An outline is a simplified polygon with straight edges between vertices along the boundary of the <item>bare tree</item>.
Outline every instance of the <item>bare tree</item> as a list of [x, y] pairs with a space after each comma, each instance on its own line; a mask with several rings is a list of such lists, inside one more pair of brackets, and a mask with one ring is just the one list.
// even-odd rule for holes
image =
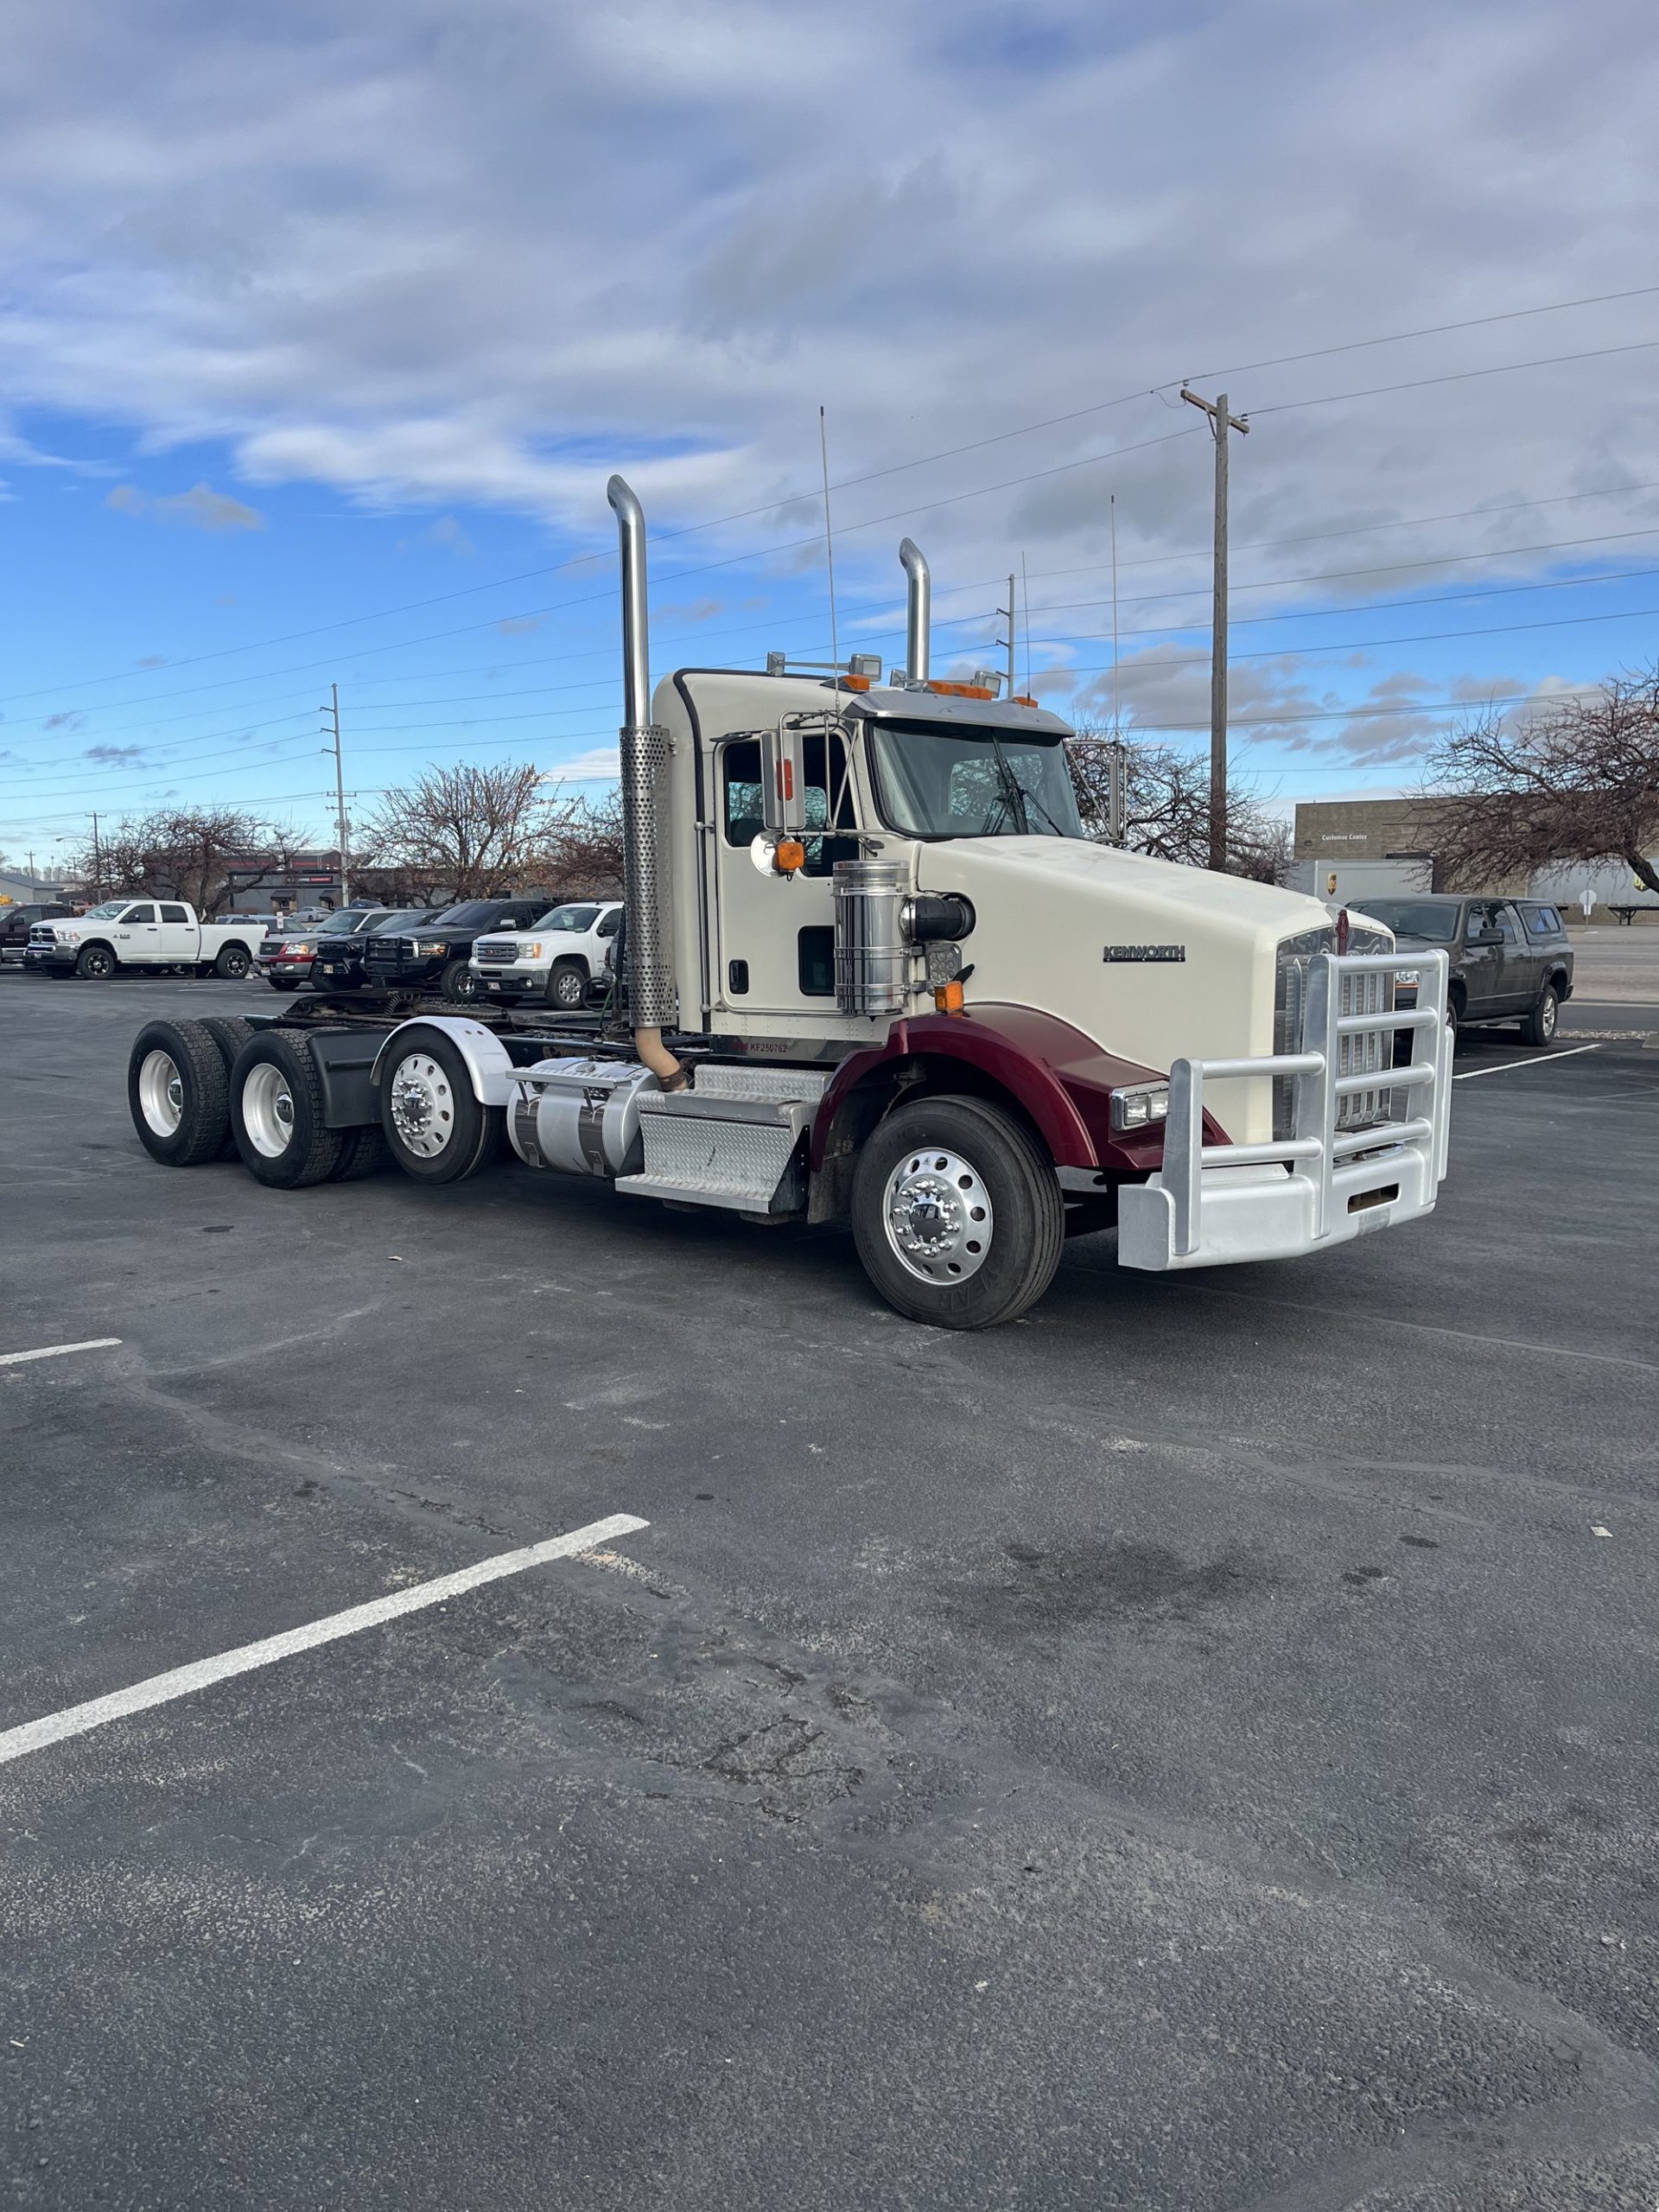
[[620, 791], [613, 791], [596, 802], [584, 797], [555, 800], [545, 842], [545, 863], [540, 879], [558, 897], [620, 896], [623, 881], [622, 819]]
[[274, 873], [289, 866], [297, 843], [291, 830], [249, 811], [227, 806], [201, 809], [165, 809], [111, 823], [102, 833], [96, 854], [89, 840], [71, 855], [68, 864], [73, 876], [95, 895], [143, 893], [188, 900], [204, 914], [213, 914], [231, 896], [230, 868], [233, 863], [261, 863]]
[[431, 768], [410, 785], [391, 791], [359, 834], [363, 866], [411, 887], [444, 888], [454, 900], [494, 896], [540, 881], [550, 826], [550, 803], [543, 792], [541, 772], [527, 763]]
[[[1128, 849], [1186, 865], [1206, 867], [1209, 855], [1209, 767], [1207, 755], [1185, 753], [1169, 745], [1126, 740], [1125, 842]], [[1288, 825], [1270, 818], [1255, 798], [1236, 785], [1228, 786], [1226, 832], [1228, 872], [1260, 880], [1282, 882], [1292, 855]], [[1068, 748], [1085, 831], [1103, 841], [1108, 834], [1112, 738], [1109, 728], [1084, 722]]]
[[1621, 861], [1646, 889], [1659, 893], [1659, 874], [1652, 857], [1659, 849], [1659, 664], [1645, 671], [1608, 678], [1592, 692], [1547, 702], [1515, 723], [1496, 708], [1445, 736], [1427, 762], [1418, 802], [1423, 829], [1447, 888], [1477, 888], [1565, 861]]

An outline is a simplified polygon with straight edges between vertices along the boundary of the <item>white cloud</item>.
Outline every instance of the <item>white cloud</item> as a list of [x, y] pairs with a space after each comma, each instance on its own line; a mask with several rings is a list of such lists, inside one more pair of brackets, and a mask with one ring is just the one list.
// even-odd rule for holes
[[136, 517], [148, 516], [211, 531], [262, 530], [265, 520], [258, 511], [229, 495], [215, 492], [204, 482], [199, 482], [185, 493], [160, 496], [149, 495], [130, 485], [116, 486], [106, 496], [105, 505], [113, 511]]
[[[1200, 616], [1210, 499], [1208, 438], [1154, 385], [1365, 336], [1624, 287], [1649, 272], [1659, 188], [1649, 143], [1659, 56], [1641, 0], [1601, 0], [1588, 16], [1548, 1], [1279, 1], [1129, 17], [1075, 0], [923, 0], [906, 10], [869, 0], [635, 0], [623, 10], [525, 9], [520, 0], [377, 0], [248, 16], [145, 0], [105, 15], [95, 41], [55, 0], [16, 0], [8, 21], [12, 115], [0, 135], [0, 230], [13, 323], [8, 385], [14, 402], [128, 425], [152, 449], [222, 438], [247, 484], [317, 481], [369, 505], [498, 505], [608, 542], [603, 477], [622, 465], [664, 529], [742, 508], [763, 512], [676, 550], [664, 571], [816, 531], [817, 407], [828, 415], [836, 497], [849, 585], [888, 581], [900, 531], [914, 529], [933, 557], [941, 617], [975, 606], [1026, 550], [1039, 596], [1079, 598], [1103, 585], [1108, 492], [1117, 493], [1124, 594], [1169, 593], [1138, 620]], [[1306, 534], [1659, 480], [1659, 408], [1651, 352], [1275, 414], [1287, 402], [1648, 337], [1652, 303], [1634, 302], [1281, 366], [1227, 371], [1231, 403], [1255, 416], [1234, 461], [1235, 576], [1242, 593], [1260, 580], [1659, 525], [1654, 493], [1294, 546]], [[142, 510], [220, 527], [251, 527], [257, 512], [205, 486]], [[1131, 404], [919, 468], [898, 464], [1126, 393]], [[1288, 605], [1389, 589], [1376, 575], [1288, 588]], [[957, 494], [1087, 458], [1088, 465], [969, 500]], [[1516, 550], [1507, 565], [1531, 575], [1550, 556]]]
[[571, 760], [550, 765], [542, 772], [549, 783], [569, 784], [613, 782], [617, 779], [620, 771], [619, 752], [616, 744], [593, 747]]

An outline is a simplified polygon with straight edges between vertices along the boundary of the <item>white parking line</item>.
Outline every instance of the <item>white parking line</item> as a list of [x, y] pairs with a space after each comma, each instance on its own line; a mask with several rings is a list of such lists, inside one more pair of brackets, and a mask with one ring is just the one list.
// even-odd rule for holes
[[21, 1363], [95, 1349], [118, 1347], [123, 1340], [111, 1338], [60, 1344], [35, 1350], [0, 1354], [0, 1366]]
[[540, 1543], [483, 1560], [470, 1567], [260, 1640], [156, 1675], [115, 1693], [67, 1708], [0, 1733], [0, 1764], [221, 1681], [460, 1595], [484, 1585], [554, 1560], [578, 1554], [650, 1525], [639, 1516], [620, 1513]]
[[1564, 1052], [1547, 1053], [1535, 1058], [1506, 1063], [1468, 1071], [1452, 1077], [1457, 1082], [1472, 1079], [1494, 1073], [1513, 1071], [1516, 1069], [1547, 1066], [1578, 1054], [1602, 1049], [1600, 1044], [1589, 1044]]

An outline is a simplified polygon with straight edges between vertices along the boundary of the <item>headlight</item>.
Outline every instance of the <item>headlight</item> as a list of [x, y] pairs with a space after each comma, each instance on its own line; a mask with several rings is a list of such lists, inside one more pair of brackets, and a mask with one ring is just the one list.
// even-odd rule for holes
[[442, 955], [448, 949], [446, 941], [430, 940], [416, 940], [414, 950], [418, 956], [430, 957]]
[[1130, 1131], [1166, 1120], [1169, 1094], [1166, 1083], [1114, 1090], [1111, 1103], [1111, 1124], [1115, 1132]]
[[517, 948], [514, 957], [519, 960], [539, 960], [543, 953], [543, 947], [540, 942], [520, 944]]
[[284, 949], [290, 957], [303, 957], [314, 955], [316, 950], [315, 944], [308, 941], [300, 941], [289, 943]]

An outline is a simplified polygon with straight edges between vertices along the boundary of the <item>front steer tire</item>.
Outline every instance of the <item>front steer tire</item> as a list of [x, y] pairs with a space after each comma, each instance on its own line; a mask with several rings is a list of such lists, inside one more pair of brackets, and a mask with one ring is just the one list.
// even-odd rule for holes
[[475, 1096], [469, 1070], [462, 1055], [440, 1029], [414, 1028], [406, 1033], [386, 1058], [380, 1084], [381, 1127], [393, 1162], [414, 1180], [445, 1185], [464, 1179], [490, 1163], [499, 1152], [505, 1133], [505, 1109], [484, 1105]]
[[[1058, 1268], [1064, 1241], [1064, 1203], [1051, 1160], [1025, 1125], [1001, 1106], [976, 1098], [948, 1095], [918, 1098], [898, 1108], [876, 1127], [862, 1147], [854, 1179], [850, 1214], [858, 1255], [874, 1287], [900, 1314], [935, 1326], [968, 1331], [988, 1328], [1014, 1319], [1044, 1295]], [[942, 1178], [951, 1203], [961, 1205], [959, 1242], [944, 1244], [929, 1278], [904, 1259], [889, 1217], [893, 1184], [908, 1175]], [[990, 1224], [976, 1237], [976, 1214]]]
[[203, 1022], [156, 1020], [142, 1027], [130, 1052], [128, 1078], [129, 1109], [139, 1139], [152, 1158], [169, 1166], [189, 1167], [220, 1158], [230, 1124], [228, 1077], [220, 1049]]
[[588, 989], [588, 976], [585, 965], [579, 960], [568, 958], [556, 963], [549, 976], [545, 995], [548, 1003], [563, 1011], [579, 1011], [585, 1006]]
[[322, 1088], [308, 1038], [273, 1031], [254, 1036], [238, 1055], [231, 1080], [231, 1119], [238, 1152], [254, 1179], [271, 1188], [306, 1188], [327, 1179], [337, 1171], [343, 1148], [344, 1133], [325, 1127]]
[[113, 976], [117, 964], [112, 950], [104, 944], [90, 944], [82, 947], [76, 957], [74, 972], [77, 977], [88, 980], [107, 980]]
[[451, 961], [442, 970], [439, 985], [439, 995], [448, 1002], [457, 1004], [470, 1004], [478, 997], [478, 981], [467, 959]]

